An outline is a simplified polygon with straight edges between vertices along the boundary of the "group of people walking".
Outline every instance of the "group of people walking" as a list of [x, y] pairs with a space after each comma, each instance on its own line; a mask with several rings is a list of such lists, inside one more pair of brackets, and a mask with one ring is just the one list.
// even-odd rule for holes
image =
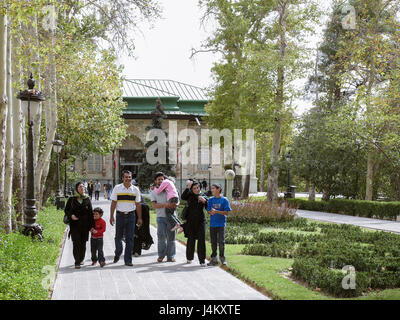
[[[95, 196], [95, 200], [99, 201], [100, 195], [101, 189], [102, 191], [102, 186], [100, 182], [96, 180], [95, 184], [91, 179], [88, 184], [85, 180], [83, 184], [91, 200], [93, 199], [93, 191]], [[113, 189], [112, 185], [110, 181], [107, 182], [107, 183], [103, 185], [104, 197], [104, 199], [110, 200], [112, 191]]]
[[[150, 197], [152, 206], [157, 216], [158, 255], [157, 262], [161, 263], [166, 257], [168, 262], [175, 262], [176, 249], [175, 244], [176, 231], [183, 232], [187, 239], [186, 254], [187, 263], [193, 263], [196, 244], [197, 240], [197, 252], [200, 266], [205, 267], [206, 251], [206, 232], [207, 220], [204, 212], [210, 215], [210, 236], [212, 251], [209, 266], [218, 265], [217, 251], [219, 247], [219, 256], [221, 264], [226, 265], [225, 250], [225, 234], [226, 218], [231, 210], [229, 201], [221, 195], [222, 187], [218, 184], [212, 184], [211, 189], [212, 197], [207, 197], [201, 190], [201, 184], [191, 179], [187, 180], [187, 186], [181, 196], [177, 193], [173, 178], [165, 176], [161, 171], [154, 175], [154, 183], [150, 188]], [[109, 225], [115, 226], [115, 249], [113, 262], [117, 263], [122, 255], [126, 266], [132, 266], [132, 255], [137, 256], [141, 255], [141, 249], [149, 249], [153, 241], [150, 234], [149, 225], [149, 208], [145, 202], [138, 187], [132, 184], [132, 173], [128, 171], [123, 171], [123, 183], [116, 185], [110, 195], [111, 204]], [[92, 208], [91, 199], [85, 195], [85, 187], [83, 183], [77, 183], [75, 195], [69, 198], [65, 208], [65, 216], [64, 221], [68, 221], [70, 226], [70, 233], [73, 243], [73, 253], [75, 261], [75, 268], [79, 269], [83, 263], [86, 249], [86, 242], [90, 239], [92, 266], [98, 262], [102, 268], [106, 264], [103, 249], [103, 236], [106, 231], [106, 223], [102, 217], [104, 212], [100, 207]], [[185, 200], [186, 204], [179, 218], [176, 212], [181, 199]], [[125, 242], [125, 250], [123, 250], [123, 242]]]

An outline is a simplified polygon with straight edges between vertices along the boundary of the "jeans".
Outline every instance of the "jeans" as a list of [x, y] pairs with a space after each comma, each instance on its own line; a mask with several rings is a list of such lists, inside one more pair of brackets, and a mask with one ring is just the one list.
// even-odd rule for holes
[[99, 197], [100, 191], [95, 191], [95, 200], [99, 200]]
[[[181, 225], [183, 224], [175, 214], [176, 209], [170, 209], [166, 208], [165, 211], [168, 222], [174, 226], [177, 224]], [[169, 200], [168, 199], [168, 203], [172, 203], [177, 204], [179, 201], [180, 200], [176, 197], [174, 197]]]
[[124, 263], [132, 263], [132, 255], [134, 236], [134, 229], [136, 221], [135, 214], [133, 213], [128, 214], [124, 214], [116, 213], [116, 222], [115, 245], [115, 256], [119, 257], [122, 253], [123, 249], [122, 243], [122, 239], [125, 235], [125, 242]]
[[157, 226], [158, 248], [158, 257], [164, 258], [166, 255], [168, 259], [173, 259], [176, 253], [175, 238], [175, 232], [170, 231], [173, 226], [169, 222], [166, 217], [157, 217]]
[[111, 196], [112, 190], [107, 190], [107, 199], [110, 200], [111, 198]]
[[91, 238], [90, 242], [91, 246], [91, 258], [92, 262], [97, 262], [97, 261], [101, 262], [105, 262], [105, 259], [103, 249], [103, 238]]
[[211, 257], [212, 260], [216, 261], [217, 253], [217, 248], [219, 245], [219, 255], [221, 262], [224, 262], [225, 260], [224, 250], [225, 246], [225, 227], [210, 227], [210, 236], [212, 252]]

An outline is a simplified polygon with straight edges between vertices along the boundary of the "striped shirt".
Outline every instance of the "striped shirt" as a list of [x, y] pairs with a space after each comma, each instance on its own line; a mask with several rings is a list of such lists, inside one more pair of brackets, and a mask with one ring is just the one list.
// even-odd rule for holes
[[111, 200], [117, 201], [116, 209], [117, 211], [126, 212], [134, 211], [136, 208], [136, 202], [141, 202], [141, 195], [139, 189], [135, 186], [132, 185], [128, 188], [125, 187], [124, 184], [119, 184], [114, 187], [111, 196]]

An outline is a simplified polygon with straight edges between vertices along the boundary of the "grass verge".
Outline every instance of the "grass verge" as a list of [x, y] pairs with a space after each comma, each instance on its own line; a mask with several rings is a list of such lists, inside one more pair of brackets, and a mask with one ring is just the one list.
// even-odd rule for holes
[[51, 287], [57, 268], [56, 262], [60, 252], [61, 241], [65, 230], [65, 225], [63, 222], [63, 211], [59, 211], [54, 207], [48, 207], [38, 213], [38, 221], [44, 228], [43, 234], [44, 238], [43, 242], [33, 241], [20, 233], [0, 234], [0, 300], [44, 300], [49, 299]]

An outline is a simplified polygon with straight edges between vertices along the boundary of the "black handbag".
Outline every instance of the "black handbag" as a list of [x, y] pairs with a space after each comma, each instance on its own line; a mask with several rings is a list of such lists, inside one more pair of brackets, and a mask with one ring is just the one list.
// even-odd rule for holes
[[[71, 221], [70, 216], [66, 213], [65, 212], [63, 220], [64, 224], [69, 224]], [[71, 206], [72, 207], [73, 203], [72, 201]], [[70, 209], [72, 210], [72, 208]]]
[[64, 224], [69, 224], [70, 222], [70, 217], [65, 213], [63, 220]]

